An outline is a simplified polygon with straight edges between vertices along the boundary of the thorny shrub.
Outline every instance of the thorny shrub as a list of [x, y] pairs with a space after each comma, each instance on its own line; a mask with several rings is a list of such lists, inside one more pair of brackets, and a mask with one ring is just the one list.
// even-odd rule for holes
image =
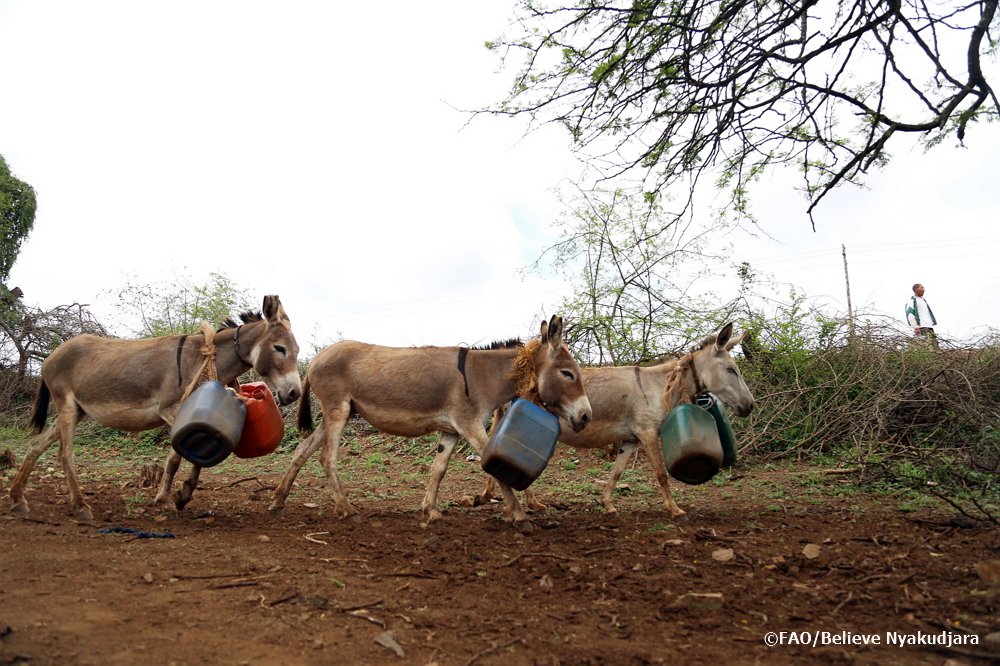
[[856, 465], [867, 480], [892, 480], [934, 494], [971, 518], [996, 522], [1000, 519], [1000, 346], [1000, 336], [995, 332], [968, 344], [942, 343], [939, 348], [888, 329], [869, 327], [852, 335], [831, 328], [825, 343], [808, 346], [803, 337], [799, 344], [761, 326], [740, 360], [748, 383], [757, 401], [757, 408], [747, 419], [735, 419], [733, 425], [741, 444], [741, 454], [757, 460], [793, 457], [800, 459], [831, 455]]

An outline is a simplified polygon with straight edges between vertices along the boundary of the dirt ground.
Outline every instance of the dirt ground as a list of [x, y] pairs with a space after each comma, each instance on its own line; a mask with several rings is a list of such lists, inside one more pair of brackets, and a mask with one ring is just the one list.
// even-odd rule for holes
[[[673, 521], [661, 510], [644, 459], [634, 465], [617, 497], [620, 516], [603, 515], [596, 503], [603, 469], [600, 453], [561, 449], [535, 487], [551, 508], [534, 516], [535, 533], [523, 536], [501, 522], [501, 504], [464, 508], [458, 498], [479, 490], [485, 477], [475, 463], [456, 457], [442, 486], [445, 520], [424, 526], [419, 511], [428, 457], [414, 458], [395, 448], [373, 456], [363, 448], [342, 462], [349, 494], [363, 514], [354, 523], [335, 520], [317, 467], [305, 469], [281, 519], [268, 516], [269, 491], [284, 470], [277, 453], [248, 467], [227, 461], [205, 472], [193, 502], [176, 517], [158, 516], [150, 506], [154, 490], [138, 488], [139, 468], [127, 461], [112, 473], [78, 450], [81, 481], [96, 516], [94, 523], [78, 523], [69, 516], [60, 472], [50, 453], [28, 484], [29, 518], [12, 516], [7, 491], [14, 469], [0, 470], [0, 664], [730, 664], [986, 664], [996, 648], [985, 637], [1000, 630], [1000, 589], [988, 570], [1000, 556], [1000, 531], [956, 519], [940, 506], [913, 504], [858, 488], [851, 474], [825, 474], [821, 467], [746, 465], [737, 481], [721, 476], [699, 487], [674, 485], [687, 516]], [[896, 645], [900, 641], [939, 641], [946, 631], [976, 645]], [[765, 645], [771, 631], [780, 644]]]

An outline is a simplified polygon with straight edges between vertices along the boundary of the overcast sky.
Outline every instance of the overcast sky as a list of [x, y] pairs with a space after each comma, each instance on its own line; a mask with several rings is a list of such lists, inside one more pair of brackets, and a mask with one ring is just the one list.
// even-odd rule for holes
[[[152, 282], [222, 271], [257, 296], [280, 294], [304, 349], [343, 337], [396, 345], [478, 343], [537, 332], [538, 319], [551, 314], [568, 287], [557, 275], [524, 275], [522, 270], [556, 239], [552, 224], [560, 209], [552, 189], [580, 174], [564, 133], [553, 127], [524, 136], [523, 123], [497, 118], [468, 119], [458, 110], [496, 102], [507, 89], [512, 73], [497, 73], [498, 61], [482, 44], [505, 30], [510, 2], [381, 2], [375, 15], [367, 3], [0, 0], [0, 62], [4, 63], [4, 97], [0, 104], [0, 151], [17, 177], [36, 187], [39, 203], [35, 226], [9, 278], [32, 306], [87, 303], [103, 322], [115, 325], [114, 291], [127, 281]], [[736, 261], [744, 260], [839, 310], [846, 309], [841, 244], [847, 245], [854, 307], [899, 319], [912, 282], [921, 281], [946, 335], [968, 337], [1000, 324], [1000, 232], [996, 228], [996, 176], [1000, 162], [1000, 138], [995, 128], [972, 127], [966, 148], [945, 146], [928, 154], [896, 148], [892, 166], [869, 181], [869, 190], [838, 193], [822, 207], [813, 233], [801, 197], [779, 178], [766, 182], [758, 195], [761, 225], [773, 239], [732, 236]]]

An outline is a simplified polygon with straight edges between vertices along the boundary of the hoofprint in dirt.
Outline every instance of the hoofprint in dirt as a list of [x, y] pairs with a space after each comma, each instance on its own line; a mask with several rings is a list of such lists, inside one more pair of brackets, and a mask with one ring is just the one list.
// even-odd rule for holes
[[[989, 664], [983, 637], [999, 630], [1000, 588], [987, 580], [988, 563], [1000, 552], [999, 531], [965, 524], [929, 507], [907, 514], [883, 498], [853, 492], [840, 498], [800, 483], [809, 470], [748, 470], [741, 481], [682, 488], [689, 516], [671, 522], [652, 492], [624, 494], [618, 516], [606, 516], [595, 506], [599, 487], [581, 497], [558, 496], [544, 483], [535, 483], [550, 509], [534, 519], [541, 529], [525, 537], [500, 522], [500, 506], [460, 508], [458, 498], [481, 487], [483, 473], [461, 460], [444, 491], [454, 502], [441, 521], [426, 527], [419, 514], [423, 477], [369, 489], [356, 522], [333, 519], [329, 494], [316, 476], [303, 475], [282, 519], [272, 519], [265, 508], [281, 470], [249, 477], [217, 467], [203, 481], [197, 501], [178, 517], [165, 519], [151, 510], [152, 489], [145, 498], [119, 481], [89, 482], [96, 521], [82, 524], [70, 518], [58, 472], [42, 476], [33, 488], [33, 513], [27, 518], [0, 514], [0, 664], [340, 664], [734, 664], [761, 663], [944, 664], [950, 657], [967, 664]], [[848, 485], [850, 480], [830, 476], [817, 482]], [[768, 648], [769, 635], [781, 644]]]

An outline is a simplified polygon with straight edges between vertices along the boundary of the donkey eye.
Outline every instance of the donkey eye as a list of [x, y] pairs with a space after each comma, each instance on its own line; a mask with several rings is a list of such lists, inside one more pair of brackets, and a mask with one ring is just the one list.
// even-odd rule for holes
[[738, 371], [734, 368], [727, 368], [728, 372], [734, 375], [738, 375]]
[[274, 350], [278, 353], [283, 355], [286, 353], [286, 349], [284, 346], [275, 344], [277, 345], [274, 345]]
[[574, 374], [571, 372], [566, 370], [562, 370], [561, 373], [564, 377], [571, 381], [574, 380]]

